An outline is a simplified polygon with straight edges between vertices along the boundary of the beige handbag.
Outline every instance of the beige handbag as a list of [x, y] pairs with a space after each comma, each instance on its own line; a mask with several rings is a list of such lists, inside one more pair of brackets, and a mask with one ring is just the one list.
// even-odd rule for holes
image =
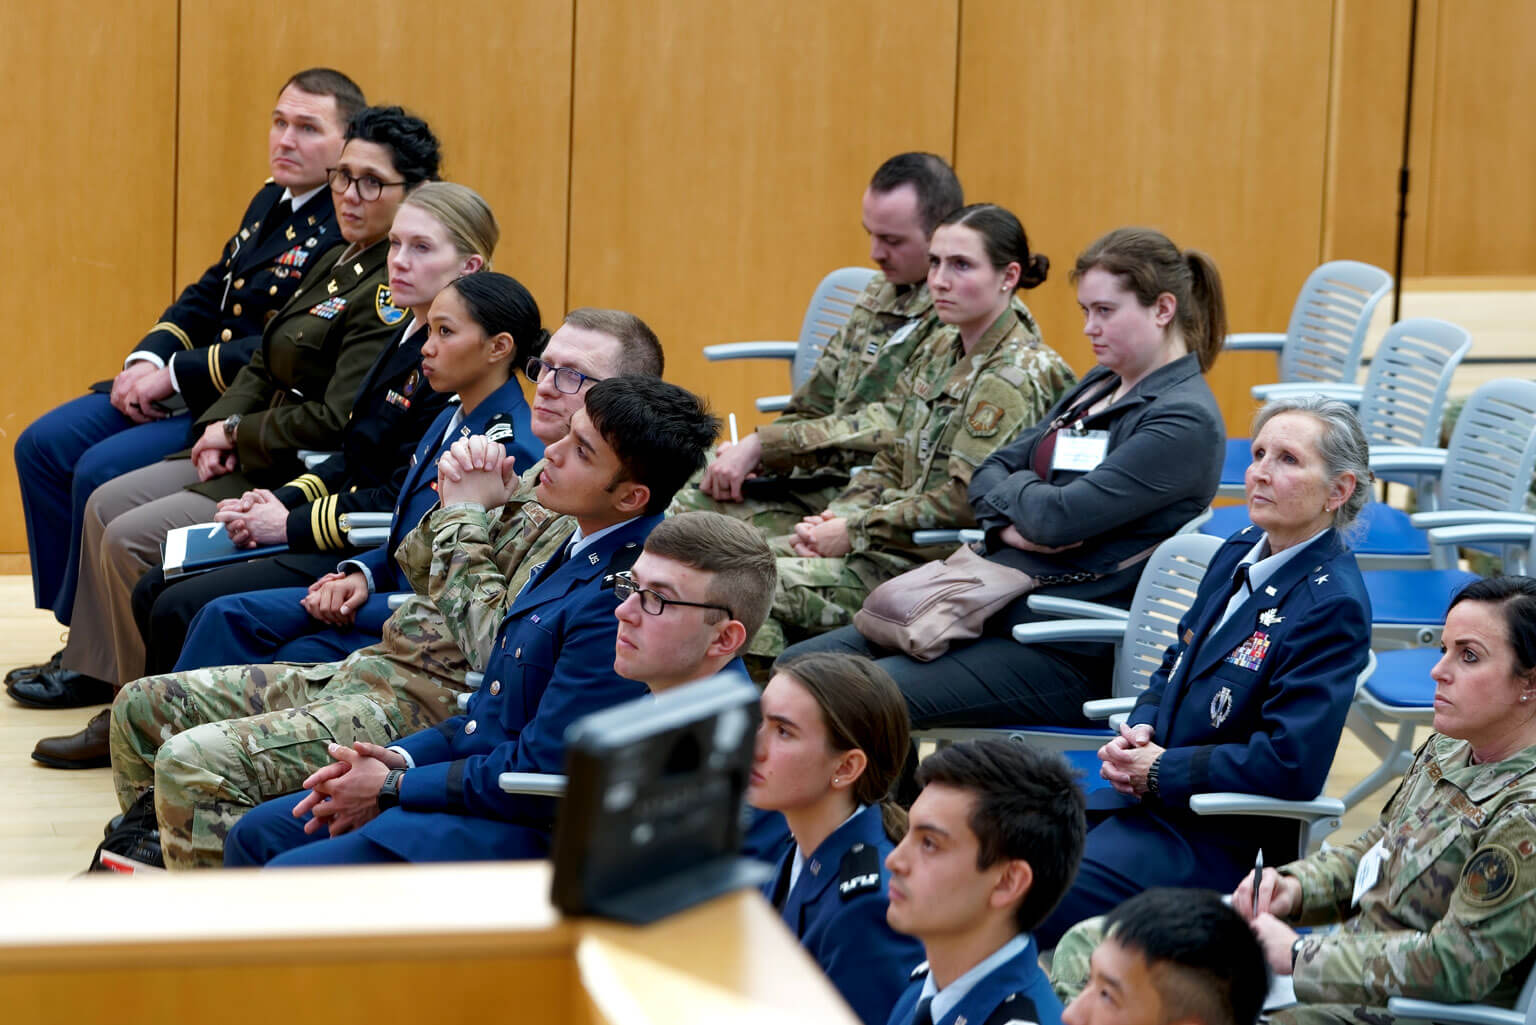
[[920, 661], [928, 662], [943, 654], [954, 641], [978, 638], [988, 617], [1041, 584], [1028, 573], [992, 562], [966, 544], [942, 561], [933, 561], [886, 581], [874, 589], [854, 617], [854, 625], [865, 638], [882, 647], [900, 651]]

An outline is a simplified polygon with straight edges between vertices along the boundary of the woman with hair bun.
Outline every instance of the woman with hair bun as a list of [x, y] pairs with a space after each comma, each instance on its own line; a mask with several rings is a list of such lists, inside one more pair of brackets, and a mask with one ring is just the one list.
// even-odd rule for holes
[[778, 662], [762, 697], [762, 719], [747, 797], [755, 809], [782, 812], [795, 842], [763, 889], [783, 920], [866, 1024], [883, 1025], [923, 955], [919, 941], [896, 933], [886, 922], [889, 882], [884, 860], [906, 833], [906, 815], [891, 795], [909, 744], [908, 718], [902, 696], [887, 674], [865, 658], [819, 653]]
[[912, 538], [915, 529], [971, 527], [975, 520], [965, 493], [975, 471], [995, 451], [1038, 420], [1076, 379], [1065, 361], [1041, 340], [1038, 326], [1015, 292], [1042, 284], [1050, 265], [1045, 255], [1032, 252], [1023, 227], [1014, 213], [993, 204], [973, 204], [954, 211], [936, 226], [930, 239], [928, 284], [937, 318], [951, 329], [934, 331], [907, 363], [884, 407], [898, 442], [857, 472], [826, 510], [806, 517], [791, 535], [771, 542], [780, 562], [773, 614], [751, 644], [753, 655], [776, 657], [787, 643], [848, 624], [874, 586], [947, 552], [953, 546], [917, 546]]

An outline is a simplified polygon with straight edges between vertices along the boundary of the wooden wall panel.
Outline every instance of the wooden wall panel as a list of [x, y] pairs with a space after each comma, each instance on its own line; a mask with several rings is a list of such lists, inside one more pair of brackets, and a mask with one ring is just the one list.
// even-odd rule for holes
[[14, 321], [5, 343], [9, 372], [0, 383], [0, 431], [6, 442], [0, 472], [0, 552], [26, 551], [12, 452], [16, 436], [41, 413], [83, 393], [86, 385], [114, 374], [139, 334], [163, 308], [171, 279], [173, 203], [176, 4], [173, 0], [149, 0], [128, 6], [93, 0], [64, 0], [46, 4], [8, 4], [0, 9], [0, 93], [7, 98], [7, 133], [13, 147], [5, 222], [10, 259], [0, 282], [0, 303]]
[[1415, 94], [1415, 135], [1422, 135], [1429, 147], [1428, 161], [1415, 171], [1416, 188], [1424, 200], [1424, 275], [1515, 275], [1536, 273], [1536, 189], [1532, 189], [1532, 170], [1536, 165], [1536, 135], [1529, 126], [1536, 100], [1536, 5], [1524, 0], [1457, 0], [1427, 4], [1421, 13], [1421, 41], [1430, 33], [1433, 45], [1421, 66]]
[[709, 395], [719, 412], [735, 411], [745, 427], [756, 422], [751, 397], [785, 390], [787, 377], [780, 368], [759, 363], [705, 364], [699, 346], [716, 341], [794, 337], [815, 283], [833, 266], [869, 263], [858, 203], [871, 172], [890, 154], [917, 148], [948, 156], [952, 142], [957, 0], [788, 0], [770, 5], [749, 0], [657, 0], [644, 4], [579, 4], [577, 14], [571, 180], [570, 303], [629, 308], [653, 325], [667, 346], [668, 378]]
[[177, 275], [183, 282], [201, 271], [220, 248], [256, 184], [266, 177], [266, 128], [277, 89], [290, 74], [309, 65], [331, 65], [355, 78], [373, 103], [397, 103], [427, 119], [443, 143], [443, 176], [477, 189], [492, 206], [503, 233], [494, 266], [519, 278], [535, 294], [548, 325], [557, 325], [565, 310], [564, 281], [573, 0], [464, 0], [436, 10], [410, 0], [377, 0], [355, 15], [312, 4], [256, 5], [232, 0], [200, 0], [182, 5], [180, 132], [184, 142], [179, 174]]
[[[1333, 63], [1322, 260], [1353, 259], [1368, 262], [1391, 271], [1394, 263], [1398, 185], [1397, 178], [1402, 161], [1403, 120], [1406, 97], [1410, 0], [1335, 0]], [[1420, 176], [1419, 187], [1428, 180]]]
[[[1077, 253], [1102, 232], [1123, 224], [1160, 227], [1178, 244], [1210, 252], [1223, 271], [1233, 330], [1284, 330], [1297, 290], [1319, 257], [1328, 101], [1332, 2], [1316, 0], [1279, 5], [1229, 3], [1224, 0], [1172, 0], [1154, 5], [1090, 4], [1061, 0], [1019, 4], [1006, 0], [967, 0], [962, 11], [956, 158], [969, 198], [1002, 203], [1021, 215], [1034, 247], [1052, 257], [1050, 281], [1026, 298], [1041, 320], [1046, 339], [1081, 371], [1092, 363], [1068, 274]], [[1254, 382], [1273, 379], [1274, 363], [1268, 356], [1223, 357], [1211, 379], [1231, 428], [1245, 429], [1252, 406], [1246, 389]]]

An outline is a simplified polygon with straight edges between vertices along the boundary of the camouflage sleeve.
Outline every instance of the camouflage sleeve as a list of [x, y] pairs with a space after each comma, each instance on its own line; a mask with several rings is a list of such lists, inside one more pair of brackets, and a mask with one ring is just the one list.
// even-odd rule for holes
[[430, 512], [417, 529], [429, 530], [433, 549], [427, 593], [442, 614], [448, 633], [476, 670], [483, 670], [500, 624], [507, 587], [506, 577], [492, 557], [491, 513], [476, 504], [456, 504]]
[[[1298, 955], [1294, 979], [1297, 996], [1305, 1002], [1355, 1002], [1382, 1007], [1390, 996], [1397, 995], [1451, 1002], [1481, 1001], [1496, 988], [1504, 974], [1525, 960], [1536, 944], [1536, 809], [1529, 803], [1513, 803], [1485, 833], [1456, 879], [1435, 880], [1435, 888], [1452, 892], [1445, 916], [1426, 932], [1407, 931], [1339, 933], [1306, 937]], [[1437, 872], [1438, 864], [1424, 871]]]
[[[1049, 372], [1027, 373], [1014, 366], [1002, 366], [981, 374], [947, 427], [933, 462], [946, 466], [945, 476], [924, 490], [846, 513], [849, 537], [855, 552], [875, 548], [916, 551], [910, 535], [917, 529], [965, 528], [974, 525], [974, 516], [967, 494], [972, 473], [994, 451], [1046, 413], [1065, 384], [1071, 376], [1063, 364], [1058, 372], [1055, 359], [1042, 364]], [[842, 512], [844, 495], [831, 508]]]
[[1279, 870], [1281, 874], [1295, 877], [1302, 886], [1302, 912], [1292, 920], [1305, 925], [1337, 923], [1350, 915], [1355, 876], [1361, 859], [1386, 833], [1385, 823], [1378, 821], [1349, 844], [1322, 850], [1302, 860], [1286, 865]]
[[827, 451], [875, 453], [891, 445], [896, 437], [897, 411], [885, 403], [871, 403], [854, 412], [786, 421], [785, 417], [757, 429], [762, 446], [761, 462], [766, 469], [781, 473], [797, 468], [813, 468], [826, 461], [822, 454]]
[[405, 536], [395, 551], [394, 556], [408, 584], [416, 594], [423, 595], [428, 594], [433, 558], [432, 534], [428, 527], [429, 520], [441, 506], [434, 506]]

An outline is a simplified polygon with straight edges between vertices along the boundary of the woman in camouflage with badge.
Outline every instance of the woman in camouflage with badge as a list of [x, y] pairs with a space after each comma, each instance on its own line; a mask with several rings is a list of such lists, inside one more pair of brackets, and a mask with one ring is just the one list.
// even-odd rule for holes
[[[1446, 617], [1440, 660], [1431, 673], [1435, 683], [1433, 730], [1377, 823], [1352, 842], [1262, 874], [1253, 924], [1275, 974], [1291, 976], [1299, 1004], [1271, 1015], [1272, 1020], [1299, 1025], [1392, 1021], [1385, 1007], [1390, 996], [1511, 1006], [1531, 970], [1536, 944], [1536, 581], [1529, 577], [1497, 577], [1471, 583], [1456, 596]], [[1248, 917], [1254, 904], [1250, 880], [1246, 878], [1233, 895], [1232, 905]], [[1299, 936], [1291, 925], [1318, 925], [1341, 921], [1339, 930]]]

